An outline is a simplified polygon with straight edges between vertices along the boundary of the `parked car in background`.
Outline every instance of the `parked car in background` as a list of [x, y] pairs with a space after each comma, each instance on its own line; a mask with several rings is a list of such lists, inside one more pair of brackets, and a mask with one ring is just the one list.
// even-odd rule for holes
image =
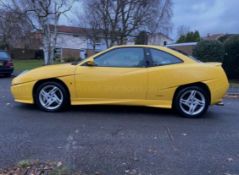
[[152, 46], [142, 46], [117, 46], [92, 56], [77, 64], [67, 64], [47, 66], [31, 70], [20, 75], [13, 80], [11, 90], [16, 102], [35, 104], [42, 110], [50, 112], [58, 111], [69, 105], [107, 104], [112, 105], [133, 105], [166, 108], [174, 108], [182, 115], [188, 117], [198, 117], [203, 115], [207, 110], [209, 106], [220, 103], [228, 88], [228, 81], [220, 63], [204, 63], [194, 60], [187, 56], [173, 50], [164, 47]]
[[8, 77], [11, 76], [14, 70], [14, 66], [9, 53], [6, 51], [0, 50], [0, 75], [3, 75]]

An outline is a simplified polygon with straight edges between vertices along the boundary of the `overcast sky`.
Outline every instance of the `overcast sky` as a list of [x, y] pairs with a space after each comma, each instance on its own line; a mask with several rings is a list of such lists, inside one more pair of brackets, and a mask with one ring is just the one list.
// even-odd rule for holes
[[174, 15], [172, 21], [174, 25], [172, 36], [174, 39], [177, 34], [177, 30], [178, 26], [182, 25], [189, 26], [191, 30], [199, 30], [202, 36], [209, 34], [218, 33], [239, 33], [239, 0], [173, 0], [174, 3], [173, 8]]
[[[173, 12], [174, 14], [172, 20], [173, 24], [173, 28], [172, 33], [168, 34], [175, 40], [177, 36], [177, 28], [181, 25], [188, 26], [192, 30], [199, 30], [201, 36], [206, 36], [208, 33], [212, 34], [217, 33], [239, 33], [239, 0], [173, 0]], [[62, 24], [72, 25], [76, 26], [80, 23], [74, 19], [74, 15], [68, 15], [68, 18], [63, 18], [61, 21]], [[81, 10], [81, 6], [77, 2], [72, 10], [73, 13]]]

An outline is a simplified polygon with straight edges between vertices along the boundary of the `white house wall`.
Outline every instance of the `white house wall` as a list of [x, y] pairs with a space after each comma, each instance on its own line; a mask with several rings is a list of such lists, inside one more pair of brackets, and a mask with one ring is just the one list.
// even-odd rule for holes
[[78, 49], [82, 49], [87, 48], [87, 38], [84, 36], [74, 36], [70, 34], [58, 34], [57, 41], [57, 48], [63, 48]]
[[[56, 47], [59, 48], [63, 48], [78, 49], [82, 50], [83, 49], [93, 49], [93, 47], [90, 40], [85, 36], [81, 35], [77, 36], [75, 36], [72, 34], [59, 33], [57, 39], [57, 43]], [[105, 41], [102, 39], [98, 45], [96, 47], [97, 50], [103, 50], [107, 48]]]
[[[93, 47], [90, 41], [87, 37], [83, 35], [75, 36], [73, 34], [63, 33], [59, 33], [57, 39], [57, 43], [56, 47], [59, 48], [80, 49], [78, 50], [89, 49], [93, 49]], [[159, 45], [163, 46], [164, 45], [164, 41], [166, 41], [168, 45], [169, 44], [173, 41], [163, 35], [157, 34], [149, 37], [149, 43], [147, 44], [155, 45]], [[102, 38], [100, 42], [96, 47], [96, 49], [100, 51], [101, 50], [107, 49], [107, 47], [105, 42]], [[130, 45], [134, 44], [134, 42], [129, 42], [129, 40], [127, 44]]]
[[164, 46], [164, 43], [166, 40], [167, 44], [171, 44], [172, 42], [172, 40], [162, 35], [154, 35], [149, 37], [149, 42], [148, 43], [152, 45], [159, 45]]

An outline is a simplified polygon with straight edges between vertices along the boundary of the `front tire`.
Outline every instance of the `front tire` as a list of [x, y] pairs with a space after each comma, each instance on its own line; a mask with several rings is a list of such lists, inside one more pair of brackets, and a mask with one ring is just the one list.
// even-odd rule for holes
[[35, 102], [36, 104], [41, 110], [49, 112], [53, 112], [60, 111], [66, 108], [69, 104], [69, 96], [67, 91], [64, 86], [60, 83], [56, 82], [44, 82], [37, 87], [35, 97]]
[[197, 118], [202, 116], [207, 112], [210, 102], [209, 98], [209, 94], [202, 88], [197, 86], [190, 86], [192, 87], [187, 87], [180, 90], [179, 91], [176, 95], [175, 99], [174, 100], [174, 107], [182, 116], [190, 118]]

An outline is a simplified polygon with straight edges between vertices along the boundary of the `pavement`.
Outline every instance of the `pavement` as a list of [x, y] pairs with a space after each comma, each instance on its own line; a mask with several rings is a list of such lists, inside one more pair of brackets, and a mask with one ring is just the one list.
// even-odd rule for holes
[[228, 91], [228, 94], [234, 94], [239, 95], [239, 88], [237, 87], [230, 87]]
[[198, 119], [192, 119], [182, 118], [170, 110], [141, 107], [107, 106], [83, 106], [71, 107], [68, 111], [60, 113], [48, 113], [40, 111], [32, 105], [25, 105], [14, 102], [10, 92], [10, 86], [11, 78], [0, 78], [0, 168], [8, 167], [22, 160], [36, 159], [43, 160], [62, 161], [70, 168], [81, 171], [87, 174], [120, 175], [128, 174], [157, 175], [161, 174], [166, 175], [191, 175], [198, 174], [235, 175], [239, 174], [239, 100], [235, 98], [225, 98], [225, 107], [211, 106], [205, 117]]

